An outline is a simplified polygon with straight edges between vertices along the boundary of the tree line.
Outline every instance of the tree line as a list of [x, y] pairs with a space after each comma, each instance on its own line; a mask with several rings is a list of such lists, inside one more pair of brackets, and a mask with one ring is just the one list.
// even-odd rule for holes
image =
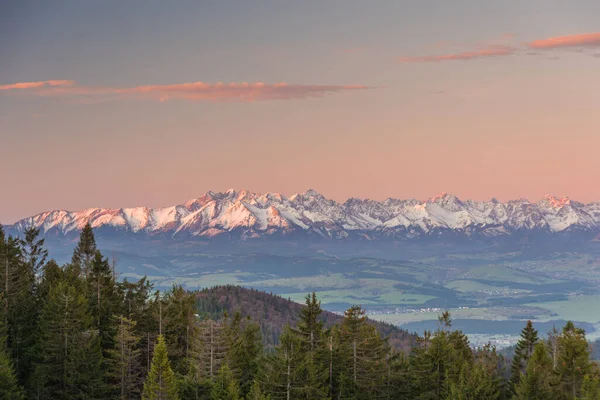
[[114, 264], [97, 249], [91, 226], [87, 225], [82, 231], [70, 263], [62, 266], [50, 259], [36, 228], [28, 228], [21, 239], [9, 236], [0, 231], [0, 399], [226, 399], [230, 400], [293, 399], [419, 399], [477, 400], [514, 399], [600, 400], [600, 370], [590, 357], [590, 346], [583, 331], [571, 322], [541, 339], [530, 320], [524, 328], [512, 359], [503, 358], [490, 344], [473, 349], [466, 335], [452, 328], [451, 315], [445, 311], [439, 318], [439, 328], [433, 332], [424, 332], [411, 347], [399, 348], [392, 345], [367, 319], [361, 306], [349, 307], [340, 322], [326, 327], [323, 322], [321, 304], [315, 293], [309, 294], [294, 325], [286, 324], [272, 346], [265, 347], [259, 322], [237, 312], [199, 312], [199, 294], [176, 286], [162, 294], [145, 278], [133, 282], [117, 280]]

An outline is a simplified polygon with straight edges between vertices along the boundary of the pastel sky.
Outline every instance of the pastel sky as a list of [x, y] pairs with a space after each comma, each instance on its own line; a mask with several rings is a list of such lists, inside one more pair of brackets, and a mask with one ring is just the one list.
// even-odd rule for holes
[[163, 206], [182, 203], [209, 190], [222, 191], [231, 187], [289, 195], [311, 188], [341, 202], [349, 197], [425, 199], [445, 190], [462, 198], [503, 200], [525, 197], [533, 201], [550, 192], [586, 202], [600, 200], [600, 2], [596, 0], [411, 1], [389, 0], [254, 0], [168, 1], [158, 0], [98, 1], [62, 0], [57, 2], [11, 1], [0, 2], [0, 222], [7, 223], [49, 209], [76, 210], [89, 207]]

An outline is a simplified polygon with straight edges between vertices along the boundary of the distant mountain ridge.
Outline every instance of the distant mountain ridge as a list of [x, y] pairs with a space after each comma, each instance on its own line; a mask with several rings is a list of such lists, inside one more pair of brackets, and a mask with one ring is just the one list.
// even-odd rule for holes
[[446, 233], [464, 236], [498, 237], [520, 232], [542, 232], [553, 234], [568, 232], [587, 232], [594, 235], [600, 232], [600, 202], [584, 204], [565, 197], [559, 198], [549, 195], [534, 203], [521, 199], [502, 202], [495, 199], [488, 201], [461, 200], [452, 194], [444, 193], [424, 201], [413, 199], [400, 200], [391, 198], [381, 201], [352, 198], [340, 204], [312, 190], [286, 197], [277, 193], [258, 194], [245, 190], [230, 190], [220, 193], [210, 192], [180, 205], [154, 209], [144, 207], [113, 209], [92, 208], [76, 212], [60, 210], [45, 212], [19, 221], [6, 227], [10, 231], [18, 233], [32, 225], [39, 227], [45, 234], [66, 235], [77, 232], [88, 222], [94, 227], [142, 235], [165, 235], [173, 237], [214, 237], [229, 235], [244, 239], [305, 234], [326, 238], [341, 239], [354, 237], [372, 240], [379, 238], [413, 239], [425, 236], [434, 236]]

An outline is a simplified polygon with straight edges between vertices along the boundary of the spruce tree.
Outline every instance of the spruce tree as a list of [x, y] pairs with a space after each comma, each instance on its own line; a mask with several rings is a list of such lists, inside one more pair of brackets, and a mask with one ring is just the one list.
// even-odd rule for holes
[[463, 366], [455, 365], [455, 368], [459, 369], [460, 373], [457, 380], [451, 381], [449, 383], [448, 393], [445, 397], [449, 400], [494, 400], [499, 399], [501, 394], [496, 382], [493, 378], [486, 370], [484, 365], [478, 363], [471, 365], [463, 362]]
[[527, 366], [527, 362], [533, 353], [535, 345], [538, 341], [538, 332], [533, 327], [532, 321], [528, 320], [525, 327], [521, 330], [521, 337], [516, 345], [511, 368], [511, 378], [510, 382], [511, 388], [514, 388], [519, 382], [521, 375], [525, 370]]
[[33, 226], [26, 229], [24, 233], [24, 239], [21, 240], [21, 244], [24, 261], [28, 264], [35, 277], [40, 277], [42, 268], [45, 264], [48, 252], [44, 247], [45, 239], [37, 239], [40, 233], [40, 229]]
[[340, 387], [342, 391], [341, 396], [345, 398], [353, 398], [357, 399], [368, 398], [376, 398], [382, 396], [381, 392], [385, 390], [385, 384], [387, 373], [386, 359], [389, 352], [387, 342], [380, 337], [374, 326], [367, 323], [365, 312], [360, 306], [353, 306], [345, 312], [344, 318], [340, 330], [340, 352], [342, 367], [340, 374]]
[[216, 321], [209, 319], [197, 322], [196, 335], [192, 338], [190, 354], [190, 363], [192, 367], [192, 374], [196, 383], [201, 383], [212, 380], [218, 372], [221, 366], [226, 360], [228, 352], [228, 341], [226, 335], [226, 328], [223, 321]]
[[259, 382], [255, 380], [253, 383], [251, 388], [247, 396], [246, 395], [246, 400], [267, 400], [270, 398], [264, 394], [261, 390]]
[[6, 349], [0, 349], [0, 398], [8, 400], [20, 400], [25, 398], [22, 387], [18, 383], [17, 378], [8, 353]]
[[56, 285], [60, 281], [65, 280], [64, 273], [60, 266], [53, 259], [47, 262], [42, 271], [37, 290], [39, 300], [41, 301], [45, 300], [48, 296], [51, 288]]
[[258, 370], [258, 360], [262, 352], [262, 347], [259, 326], [255, 323], [251, 322], [249, 318], [243, 319], [240, 313], [236, 312], [230, 322], [225, 332], [227, 340], [227, 363], [233, 374], [240, 385], [241, 396], [245, 396], [248, 393]]
[[421, 341], [422, 345], [414, 348], [411, 363], [413, 370], [412, 382], [415, 396], [424, 399], [444, 399], [448, 397], [450, 389], [453, 385], [460, 385], [461, 371], [473, 368], [474, 357], [467, 338], [461, 331], [451, 331], [451, 319], [449, 313], [445, 312], [439, 317], [440, 327], [433, 335], [427, 331]]
[[154, 349], [154, 353], [150, 370], [145, 382], [141, 400], [178, 400], [179, 398], [177, 382], [169, 361], [166, 343], [163, 335], [159, 335]]
[[103, 257], [100, 251], [96, 250], [94, 257], [89, 263], [86, 282], [87, 286], [86, 290], [89, 307], [93, 318], [93, 325], [98, 329], [101, 340], [101, 345], [104, 352], [111, 347], [114, 334], [112, 320], [113, 315], [118, 315], [121, 311], [122, 299], [114, 278], [107, 258]]
[[518, 383], [514, 389], [515, 393], [514, 400], [546, 400], [552, 398], [552, 390], [551, 386], [552, 376], [552, 361], [544, 343], [537, 343], [529, 359], [525, 373], [521, 375]]
[[95, 239], [92, 228], [89, 221], [83, 228], [80, 234], [80, 238], [72, 257], [71, 265], [75, 272], [87, 277], [91, 263], [96, 255], [97, 248]]
[[114, 318], [113, 322], [117, 327], [115, 336], [113, 340], [113, 347], [108, 350], [108, 358], [106, 363], [108, 367], [107, 376], [111, 386], [112, 392], [116, 398], [122, 400], [139, 398], [141, 378], [141, 373], [140, 350], [138, 347], [140, 338], [134, 334], [136, 322], [121, 316]]
[[261, 383], [264, 383], [266, 392], [270, 394], [273, 399], [295, 399], [300, 398], [304, 385], [301, 372], [301, 365], [303, 361], [303, 355], [300, 351], [300, 341], [288, 325], [284, 329], [279, 340], [279, 344], [276, 348], [274, 353], [267, 355], [264, 367], [263, 375]]
[[72, 286], [64, 282], [60, 282], [51, 289], [40, 316], [37, 350], [40, 358], [36, 363], [36, 378], [32, 386], [32, 391], [37, 398], [76, 399], [102, 399], [105, 395], [105, 388], [102, 380], [103, 376], [101, 367], [102, 357], [97, 331], [92, 328], [92, 320], [85, 297]]
[[240, 394], [239, 384], [232, 372], [226, 364], [223, 364], [220, 369], [212, 384], [210, 395], [211, 400], [239, 400], [242, 398]]
[[23, 382], [27, 381], [31, 365], [30, 348], [35, 344], [35, 328], [38, 312], [37, 299], [35, 286], [35, 276], [32, 264], [28, 263], [24, 257], [20, 240], [10, 236], [6, 237], [0, 228], [0, 278], [3, 282], [0, 286], [0, 291], [3, 295], [8, 331], [7, 341], [9, 351], [18, 379]]
[[590, 360], [590, 352], [588, 343], [585, 337], [585, 331], [580, 328], [576, 328], [572, 321], [568, 321], [562, 331], [562, 334], [559, 339], [559, 346], [558, 363], [555, 371], [558, 380], [561, 393], [568, 398], [575, 399], [580, 393], [584, 378], [588, 374], [592, 371], [592, 363]]
[[196, 333], [197, 326], [196, 321], [195, 297], [192, 293], [188, 292], [180, 286], [172, 286], [174, 287], [163, 296], [159, 312], [159, 318], [162, 318], [162, 332], [165, 336], [173, 371], [179, 375], [186, 375], [189, 371], [190, 367], [188, 363], [190, 356], [191, 342]]
[[293, 331], [298, 337], [301, 345], [300, 350], [304, 355], [304, 359], [302, 365], [302, 369], [304, 385], [303, 396], [316, 399], [325, 397], [329, 393], [328, 382], [329, 375], [327, 359], [328, 352], [324, 336], [323, 323], [320, 319], [322, 311], [320, 301], [317, 300], [316, 293], [306, 295], [305, 306], [301, 309], [300, 316], [300, 320]]
[[[7, 335], [6, 317], [3, 306], [0, 306], [0, 398], [10, 400], [19, 400], [24, 399], [24, 393], [22, 388], [19, 384], [8, 352], [7, 343], [6, 345]], [[2, 299], [0, 295], [0, 302]]]

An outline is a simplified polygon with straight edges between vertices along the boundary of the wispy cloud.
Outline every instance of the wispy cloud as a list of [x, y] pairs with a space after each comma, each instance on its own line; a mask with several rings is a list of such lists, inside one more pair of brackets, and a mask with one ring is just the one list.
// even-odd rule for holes
[[475, 50], [456, 53], [452, 53], [440, 55], [431, 55], [415, 57], [403, 57], [399, 60], [404, 63], [425, 62], [457, 61], [464, 60], [470, 60], [510, 55], [515, 53], [516, 49], [510, 46], [504, 45], [490, 45]]
[[589, 33], [555, 37], [533, 41], [528, 43], [528, 47], [535, 49], [550, 49], [574, 47], [600, 46], [600, 32], [595, 33]]
[[75, 84], [75, 81], [65, 80], [49, 80], [46, 81], [22, 82], [4, 85], [0, 85], [0, 91], [4, 91], [24, 89], [33, 89], [47, 87], [71, 86]]
[[574, 48], [581, 49], [591, 47], [600, 47], [600, 33], [589, 33], [555, 37], [546, 39], [536, 40], [519, 45], [514, 45], [509, 43], [516, 37], [513, 34], [507, 33], [494, 40], [481, 44], [473, 50], [435, 55], [430, 55], [411, 57], [403, 57], [399, 60], [404, 63], [427, 62], [456, 61], [474, 60], [494, 57], [509, 56], [517, 54], [534, 55], [541, 55], [540, 51], [549, 49], [570, 48]]
[[217, 83], [213, 84], [201, 82], [161, 85], [150, 85], [130, 87], [112, 87], [79, 85], [72, 81], [45, 81], [41, 82], [24, 82], [0, 86], [0, 90], [8, 90], [31, 95], [42, 96], [67, 96], [84, 97], [85, 101], [127, 99], [146, 99], [164, 101], [172, 99], [179, 99], [195, 101], [223, 101], [242, 102], [296, 99], [322, 97], [330, 94], [367, 89], [370, 87], [363, 85], [310, 85], [279, 83], [269, 84], [260, 82], [254, 83]]

